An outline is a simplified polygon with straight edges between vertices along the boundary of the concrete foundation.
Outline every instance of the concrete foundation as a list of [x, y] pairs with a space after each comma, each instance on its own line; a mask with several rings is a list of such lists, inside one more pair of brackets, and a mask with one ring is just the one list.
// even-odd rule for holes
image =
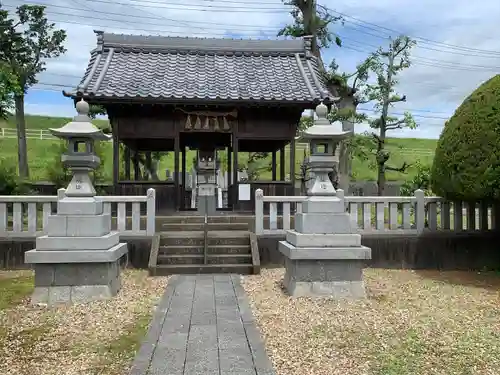
[[34, 265], [35, 275], [35, 289], [32, 295], [32, 303], [37, 305], [41, 303], [51, 305], [63, 303], [83, 303], [91, 301], [111, 298], [117, 294], [121, 287], [120, 268], [119, 260], [116, 261], [107, 263], [41, 264]]

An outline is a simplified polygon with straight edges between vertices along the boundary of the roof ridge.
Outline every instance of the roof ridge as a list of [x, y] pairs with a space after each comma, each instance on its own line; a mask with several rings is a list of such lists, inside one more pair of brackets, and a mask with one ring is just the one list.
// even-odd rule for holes
[[165, 50], [192, 51], [200, 51], [243, 52], [261, 52], [302, 53], [307, 52], [310, 48], [310, 40], [306, 37], [290, 39], [245, 39], [223, 38], [209, 38], [166, 36], [138, 35], [106, 33], [102, 31], [94, 31], [97, 36], [97, 42], [98, 48], [108, 47], [129, 49], [138, 48], [145, 50]]

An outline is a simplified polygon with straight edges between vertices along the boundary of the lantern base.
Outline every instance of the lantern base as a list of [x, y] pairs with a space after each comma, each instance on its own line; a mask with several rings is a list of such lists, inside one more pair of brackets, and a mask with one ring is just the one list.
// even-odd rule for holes
[[78, 250], [69, 249], [63, 250], [32, 250], [25, 253], [25, 261], [32, 264], [35, 272], [35, 287], [31, 300], [32, 304], [46, 304], [50, 306], [62, 303], [83, 303], [110, 298], [116, 295], [121, 287], [120, 268], [120, 260], [127, 252], [127, 243], [118, 243], [109, 249], [103, 250], [98, 249]]

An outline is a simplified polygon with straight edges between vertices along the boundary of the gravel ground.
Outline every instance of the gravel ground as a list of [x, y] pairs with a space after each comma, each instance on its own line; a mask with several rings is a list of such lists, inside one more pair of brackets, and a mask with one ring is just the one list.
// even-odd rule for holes
[[369, 298], [364, 301], [335, 301], [327, 298], [315, 299], [302, 298], [292, 299], [283, 294], [281, 283], [284, 273], [284, 269], [262, 270], [261, 275], [244, 277], [244, 287], [250, 299], [253, 311], [278, 375], [440, 375], [500, 375], [500, 274], [396, 270], [366, 269], [364, 273]]
[[[134, 349], [143, 334], [155, 305], [159, 302], [167, 282], [167, 277], [148, 278], [145, 271], [127, 271], [122, 274], [122, 289], [115, 298], [105, 301], [97, 301], [92, 303], [51, 308], [31, 306], [27, 299], [13, 308], [0, 311], [0, 375], [92, 375], [96, 374], [109, 375], [123, 375], [130, 364]], [[3, 277], [9, 274], [3, 271]], [[18, 274], [12, 273], [12, 277]]]

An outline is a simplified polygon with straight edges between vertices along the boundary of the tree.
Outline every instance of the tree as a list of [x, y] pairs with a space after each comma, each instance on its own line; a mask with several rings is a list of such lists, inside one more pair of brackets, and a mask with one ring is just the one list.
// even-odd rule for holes
[[468, 96], [446, 123], [438, 141], [431, 173], [431, 185], [435, 193], [450, 200], [476, 201], [481, 200], [500, 200], [500, 112], [499, 108], [500, 98], [500, 75], [496, 75], [484, 83]]
[[14, 105], [14, 95], [20, 93], [20, 88], [18, 84], [18, 80], [9, 65], [2, 61], [0, 61], [0, 119], [6, 120], [11, 113], [11, 111]]
[[14, 94], [14, 99], [18, 140], [18, 153], [19, 173], [22, 178], [29, 178], [24, 109], [24, 97], [29, 87], [37, 83], [36, 75], [46, 70], [46, 59], [58, 57], [66, 51], [63, 45], [67, 33], [63, 30], [55, 30], [55, 24], [48, 21], [45, 15], [45, 6], [23, 5], [16, 9], [17, 20], [8, 17], [8, 12], [0, 9], [0, 23], [2, 48], [0, 52], [0, 60], [11, 67], [13, 74], [17, 77], [20, 90]]
[[410, 66], [410, 50], [417, 43], [406, 36], [400, 36], [391, 41], [387, 49], [380, 48], [371, 57], [370, 68], [376, 76], [376, 84], [367, 84], [364, 94], [367, 102], [375, 101], [375, 111], [380, 114], [374, 118], [365, 117], [371, 128], [375, 130], [367, 137], [363, 139], [365, 147], [369, 153], [375, 156], [377, 167], [377, 173], [378, 195], [383, 195], [386, 181], [386, 171], [392, 171], [405, 172], [409, 166], [406, 162], [399, 167], [390, 166], [386, 164], [390, 158], [390, 153], [386, 148], [387, 131], [406, 128], [414, 129], [417, 125], [408, 111], [401, 118], [390, 116], [389, 111], [395, 103], [406, 101], [406, 96], [396, 94], [395, 89], [398, 83], [397, 75], [402, 71]]
[[[337, 97], [336, 106], [343, 111], [341, 120], [343, 130], [354, 132], [354, 123], [359, 122], [356, 112], [356, 108], [361, 102], [359, 93], [368, 78], [370, 58], [358, 65], [356, 71], [351, 73], [339, 73], [338, 66], [334, 59], [329, 65], [327, 70], [321, 55], [321, 50], [328, 48], [333, 45], [342, 46], [342, 42], [339, 36], [330, 30], [330, 26], [335, 23], [342, 22], [342, 17], [332, 15], [327, 7], [316, 4], [316, 0], [283, 0], [284, 4], [293, 7], [291, 12], [294, 22], [286, 26], [279, 31], [278, 35], [297, 37], [312, 36], [311, 51], [318, 60], [319, 66], [324, 77], [327, 88], [332, 97]], [[339, 176], [343, 177], [351, 175], [351, 167], [352, 149], [348, 140], [340, 146]], [[348, 179], [342, 177], [340, 185], [342, 189], [347, 189]]]

